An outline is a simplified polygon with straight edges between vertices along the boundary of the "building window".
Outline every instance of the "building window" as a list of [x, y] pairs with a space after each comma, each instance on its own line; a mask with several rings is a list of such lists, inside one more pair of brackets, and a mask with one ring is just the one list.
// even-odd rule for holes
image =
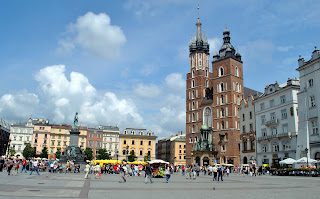
[[44, 140], [43, 144], [46, 144], [46, 141], [48, 140]]
[[148, 156], [151, 156], [151, 152], [152, 151], [148, 150]]
[[208, 71], [207, 69], [205, 73], [206, 77], [208, 77]]
[[93, 141], [90, 140], [88, 143], [89, 147], [93, 147]]
[[268, 146], [267, 145], [263, 145], [262, 148], [263, 153], [264, 152], [268, 152]]
[[224, 104], [224, 97], [225, 96], [221, 95], [221, 104]]
[[276, 120], [276, 116], [275, 112], [271, 112], [273, 113], [270, 113], [270, 116], [271, 120]]
[[123, 140], [123, 144], [126, 145], [127, 144], [126, 140]]
[[261, 118], [261, 124], [264, 125], [266, 121], [266, 119], [265, 115], [262, 115]]
[[141, 145], [143, 145], [143, 141], [141, 139], [140, 144]]
[[38, 133], [37, 134], [36, 132], [35, 137], [38, 137]]
[[245, 125], [243, 125], [243, 133], [246, 133]]
[[236, 76], [239, 76], [238, 69], [237, 65], [235, 68], [236, 72]]
[[97, 134], [97, 138], [101, 138], [101, 134]]
[[316, 105], [315, 96], [313, 95], [314, 96], [310, 96], [310, 103], [311, 107], [315, 107]]
[[273, 127], [271, 128], [272, 132], [272, 135], [276, 135], [277, 133], [277, 127]]
[[193, 70], [192, 70], [192, 77], [193, 79], [195, 75], [195, 71]]
[[273, 146], [273, 152], [278, 152], [279, 150], [279, 144], [278, 143], [274, 143]]
[[64, 146], [68, 145], [67, 144], [67, 142], [64, 142]]
[[31, 141], [28, 139], [30, 139], [28, 135], [26, 138], [27, 141]]
[[318, 124], [317, 120], [312, 120], [314, 121], [311, 121], [312, 130], [312, 134], [315, 135], [319, 134], [318, 133]]
[[52, 135], [51, 138], [54, 139], [55, 139], [55, 135]]
[[265, 109], [265, 104], [263, 103], [260, 104], [260, 109], [261, 111]]
[[251, 140], [250, 144], [251, 142], [251, 150], [255, 150], [255, 141], [253, 140]]
[[[101, 147], [101, 142], [97, 141], [96, 143], [97, 147]], [[110, 146], [111, 146], [111, 145], [110, 144]]]
[[245, 121], [245, 114], [242, 115], [243, 121]]
[[225, 117], [225, 112], [223, 108], [221, 108], [221, 117]]
[[143, 155], [143, 151], [141, 150], [140, 149], [139, 155], [142, 156]]
[[67, 139], [67, 136], [65, 134], [64, 139]]
[[61, 142], [59, 140], [57, 146], [60, 146]]
[[195, 86], [195, 81], [193, 79], [191, 82], [191, 88], [194, 88]]
[[288, 124], [283, 124], [282, 127], [283, 133], [288, 133]]
[[281, 113], [282, 119], [287, 119], [287, 111], [288, 110], [284, 109], [280, 111], [282, 112]]
[[286, 99], [285, 95], [284, 95], [280, 97], [281, 104], [282, 104], [286, 103]]
[[224, 90], [224, 83], [220, 83], [220, 92], [223, 92]]
[[270, 107], [274, 107], [275, 106], [275, 102], [273, 98], [272, 100], [269, 101], [270, 105]]
[[249, 116], [251, 120], [252, 118], [252, 112], [250, 110]]
[[267, 135], [267, 131], [264, 127], [264, 129], [261, 129], [262, 135], [264, 137], [268, 136]]
[[253, 132], [253, 124], [250, 124], [250, 132]]
[[19, 137], [19, 141], [22, 141], [22, 138], [24, 137], [20, 136]]
[[54, 141], [53, 142], [52, 140], [51, 145], [54, 145]]
[[313, 86], [313, 79], [309, 79], [311, 80], [308, 80], [308, 86], [311, 87]]
[[91, 138], [93, 138], [93, 134], [90, 133], [89, 136]]
[[135, 140], [132, 140], [132, 145], [136, 144], [135, 143]]
[[224, 75], [224, 71], [223, 67], [220, 67], [219, 72], [219, 76], [223, 76]]
[[179, 154], [181, 154], [181, 150], [179, 150]]
[[148, 141], [148, 146], [151, 146], [151, 141]]
[[243, 151], [247, 151], [247, 141], [244, 141], [243, 144]]
[[209, 87], [209, 82], [210, 81], [206, 80], [206, 87]]

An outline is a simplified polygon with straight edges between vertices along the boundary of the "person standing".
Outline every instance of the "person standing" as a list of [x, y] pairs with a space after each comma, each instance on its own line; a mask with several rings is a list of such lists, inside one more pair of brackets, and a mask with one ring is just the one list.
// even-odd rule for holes
[[13, 162], [12, 158], [9, 158], [7, 163], [7, 167], [8, 175], [10, 175], [11, 170], [13, 167]]
[[213, 181], [217, 181], [217, 173], [218, 169], [216, 165], [212, 168], [213, 174]]
[[166, 182], [167, 184], [171, 176], [170, 169], [170, 168], [168, 165], [165, 170], [166, 180]]
[[152, 170], [150, 165], [149, 162], [146, 166], [145, 171], [146, 176], [145, 177], [145, 184], [146, 184], [148, 180], [148, 176], [149, 178], [151, 183], [153, 183], [152, 178]]
[[39, 164], [38, 160], [34, 159], [33, 159], [32, 163], [33, 169], [32, 167], [30, 175], [32, 175], [32, 172], [35, 171], [36, 171], [39, 176], [38, 165]]
[[95, 169], [95, 174], [96, 172], [95, 178], [99, 178], [100, 180], [101, 176], [101, 168], [100, 164], [97, 163]]

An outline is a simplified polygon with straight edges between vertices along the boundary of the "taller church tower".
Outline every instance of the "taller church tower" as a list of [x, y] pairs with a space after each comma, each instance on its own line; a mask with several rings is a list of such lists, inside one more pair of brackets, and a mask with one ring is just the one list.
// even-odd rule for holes
[[196, 34], [191, 40], [189, 44], [190, 71], [187, 75], [186, 86], [186, 161], [188, 165], [192, 164], [192, 153], [194, 145], [200, 137], [200, 129], [203, 123], [203, 119], [202, 112], [200, 109], [200, 105], [202, 100], [205, 96], [205, 91], [208, 86], [209, 88], [209, 80], [210, 76], [209, 67], [209, 44], [206, 36], [202, 34], [201, 29], [201, 25], [200, 19], [198, 14], [198, 20], [196, 24], [197, 29]]

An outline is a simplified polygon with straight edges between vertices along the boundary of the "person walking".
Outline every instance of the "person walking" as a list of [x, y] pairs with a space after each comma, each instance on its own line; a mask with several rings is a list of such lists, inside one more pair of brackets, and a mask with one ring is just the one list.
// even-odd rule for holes
[[13, 168], [12, 175], [18, 175], [19, 163], [20, 163], [19, 159], [16, 159], [15, 161], [14, 159], [14, 163], [13, 166], [14, 164]]
[[216, 165], [212, 168], [213, 176], [213, 181], [217, 181], [217, 173], [218, 169]]
[[166, 180], [166, 182], [167, 184], [171, 176], [170, 169], [170, 168], [168, 165], [165, 170]]
[[22, 163], [22, 167], [21, 172], [22, 173], [24, 169], [25, 173], [27, 173], [26, 167], [27, 165], [27, 161], [25, 158]]
[[224, 167], [220, 166], [218, 168], [218, 182], [220, 178], [222, 182], [223, 180], [223, 168]]
[[99, 178], [100, 180], [101, 176], [101, 168], [100, 164], [97, 163], [95, 169], [95, 175], [96, 173], [95, 178]]
[[39, 164], [38, 160], [34, 159], [33, 159], [32, 163], [33, 169], [32, 167], [30, 175], [32, 175], [32, 172], [35, 171], [36, 171], [38, 175], [40, 175], [38, 169], [38, 164]]
[[153, 183], [152, 178], [152, 170], [150, 165], [149, 162], [146, 166], [145, 171], [145, 184], [146, 184], [148, 180], [148, 176], [149, 178], [151, 183]]
[[127, 168], [123, 163], [120, 167], [120, 179], [119, 183], [120, 183], [124, 182], [125, 184], [126, 180], [125, 176], [127, 175]]
[[11, 170], [13, 167], [13, 162], [12, 158], [9, 158], [7, 162], [7, 167], [8, 175], [10, 175]]
[[85, 167], [85, 179], [88, 179], [88, 175], [90, 170], [90, 166], [88, 162]]

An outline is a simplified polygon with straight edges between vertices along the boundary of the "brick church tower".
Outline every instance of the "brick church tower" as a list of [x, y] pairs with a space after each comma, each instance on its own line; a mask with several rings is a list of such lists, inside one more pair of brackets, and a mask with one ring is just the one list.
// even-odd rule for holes
[[187, 75], [186, 86], [186, 162], [188, 165], [197, 163], [200, 165], [213, 164], [214, 162], [221, 163], [227, 163], [237, 165], [240, 163], [239, 156], [239, 142], [240, 136], [238, 110], [240, 105], [240, 102], [243, 97], [243, 68], [240, 54], [236, 52], [230, 41], [230, 31], [226, 28], [223, 33], [223, 39], [224, 43], [218, 53], [213, 56], [212, 67], [212, 72], [210, 72], [209, 65], [209, 45], [206, 37], [201, 32], [201, 24], [198, 16], [196, 36], [192, 38], [189, 45], [190, 71]]

